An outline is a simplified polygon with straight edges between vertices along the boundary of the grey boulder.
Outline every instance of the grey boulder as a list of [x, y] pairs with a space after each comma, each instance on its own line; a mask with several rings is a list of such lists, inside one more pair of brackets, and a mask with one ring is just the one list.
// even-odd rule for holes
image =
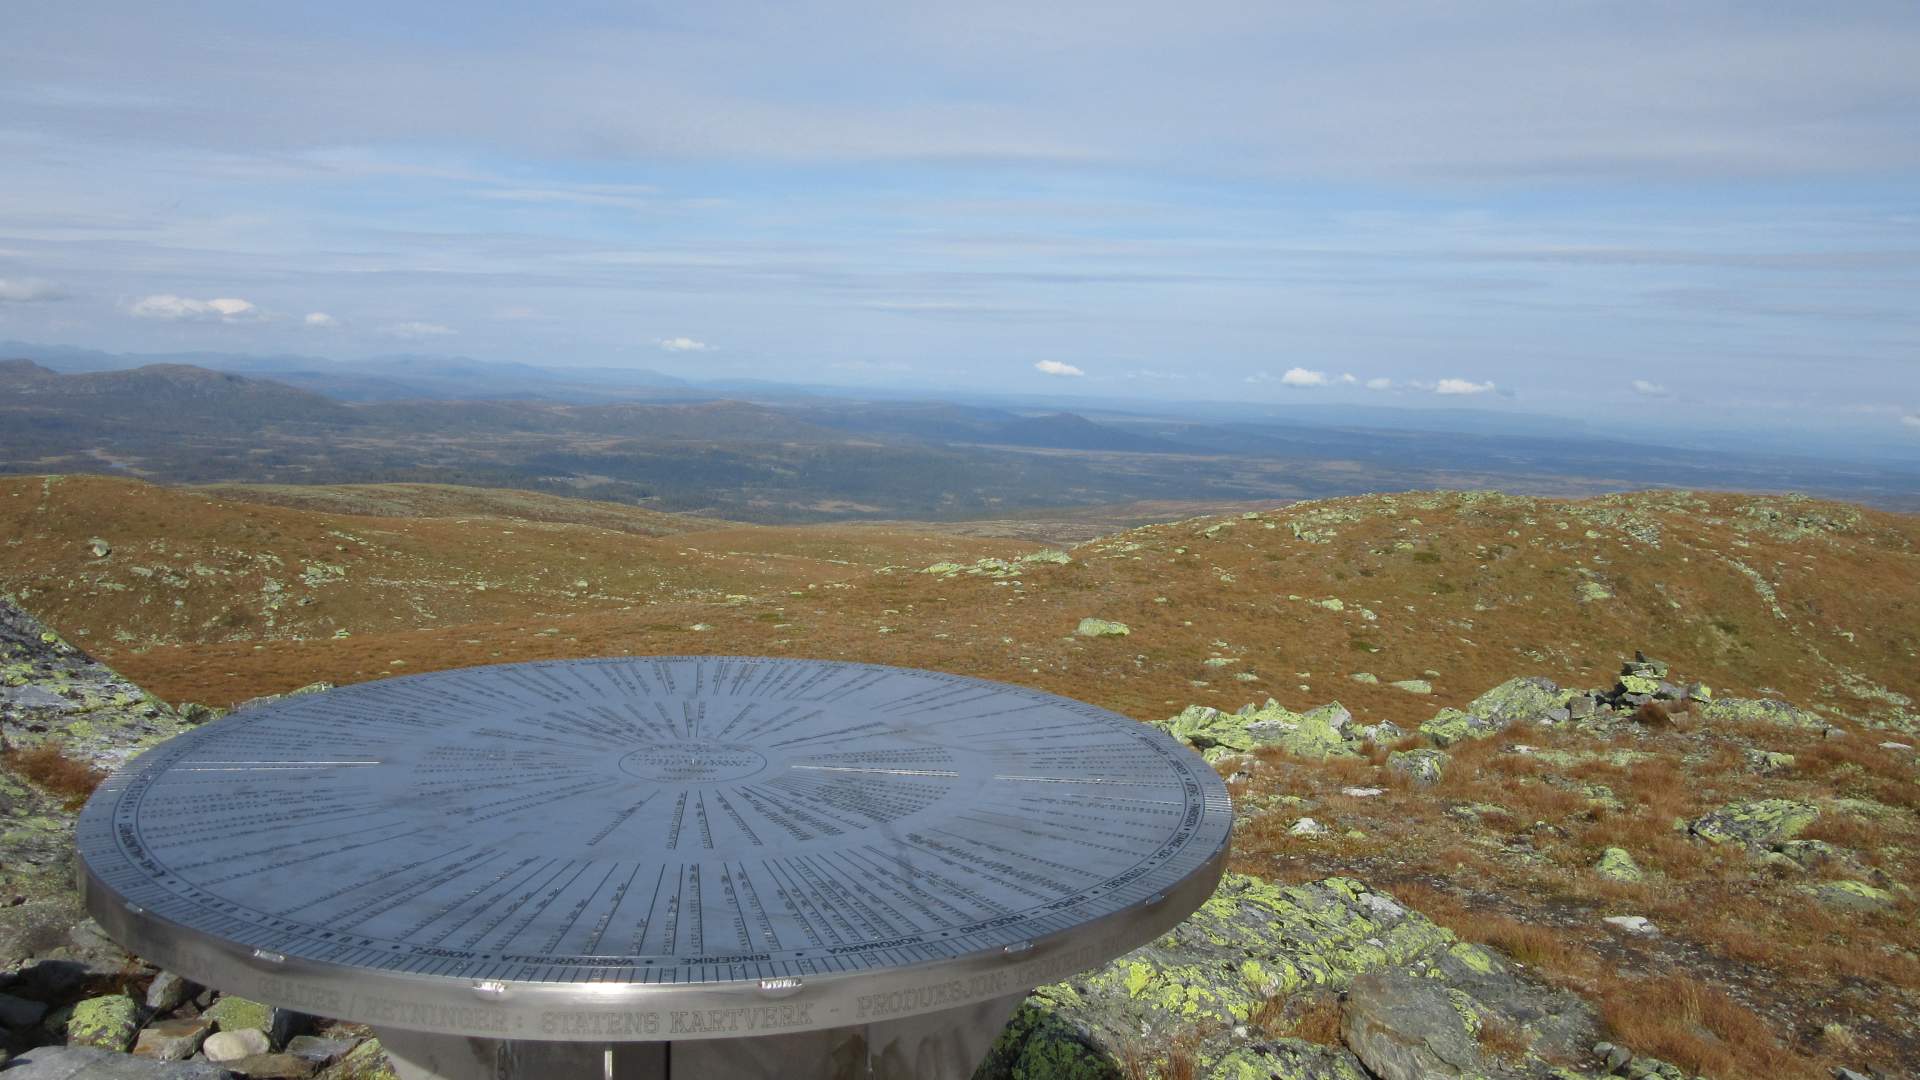
[[232, 1080], [232, 1074], [227, 1070], [205, 1062], [158, 1062], [95, 1048], [52, 1046], [33, 1049], [14, 1057], [7, 1068], [7, 1080]]

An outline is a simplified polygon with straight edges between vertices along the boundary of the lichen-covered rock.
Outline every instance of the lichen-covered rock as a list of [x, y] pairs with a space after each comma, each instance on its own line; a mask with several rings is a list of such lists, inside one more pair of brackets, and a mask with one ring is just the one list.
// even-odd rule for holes
[[1371, 1080], [1356, 1058], [1345, 1049], [1326, 1046], [1297, 1039], [1279, 1039], [1236, 1044], [1199, 1075], [1204, 1080], [1356, 1080]]
[[1451, 746], [1469, 739], [1483, 737], [1496, 733], [1481, 724], [1476, 724], [1475, 719], [1463, 711], [1449, 707], [1443, 709], [1432, 719], [1420, 725], [1418, 731], [1440, 747]]
[[50, 1046], [29, 1050], [16, 1056], [8, 1063], [7, 1080], [232, 1080], [233, 1073], [216, 1065], [205, 1062], [160, 1062], [90, 1047]]
[[49, 739], [57, 741], [66, 755], [109, 770], [144, 749], [177, 733], [186, 727], [170, 707], [76, 648], [6, 597], [0, 597], [0, 735], [12, 747], [31, 747]]
[[1816, 714], [1783, 701], [1772, 699], [1719, 698], [1704, 706], [1702, 716], [1709, 722], [1732, 722], [1768, 724], [1780, 727], [1819, 731], [1827, 727], [1826, 721]]
[[1775, 844], [1765, 857], [1767, 864], [1783, 869], [1794, 871], [1808, 871], [1833, 863], [1848, 863], [1852, 861], [1849, 853], [1825, 841], [1809, 839], [1795, 839]]
[[[183, 728], [170, 709], [77, 649], [5, 597], [0, 597], [0, 736], [9, 747], [26, 748], [53, 741], [66, 756], [107, 770], [141, 750]], [[0, 766], [0, 897], [0, 966], [11, 967], [66, 947], [68, 930], [85, 918], [73, 878], [73, 813], [64, 797], [43, 791], [6, 768]], [[99, 967], [85, 957], [75, 957], [61, 968], [41, 964], [40, 978], [74, 973], [60, 1000], [68, 1000], [89, 977], [78, 969]]]
[[335, 1064], [324, 1070], [320, 1075], [326, 1080], [399, 1080], [378, 1040], [374, 1039], [362, 1043]]
[[76, 1004], [66, 1026], [68, 1045], [94, 1047], [123, 1053], [132, 1046], [139, 1028], [139, 1005], [126, 995], [108, 995], [86, 999]]
[[1777, 775], [1791, 770], [1796, 764], [1796, 755], [1750, 747], [1743, 749], [1742, 756], [1748, 771], [1762, 775]]
[[1874, 912], [1891, 910], [1897, 901], [1890, 891], [1856, 880], [1839, 880], [1801, 886], [1802, 890], [1825, 906], [1840, 910], [1862, 912]]
[[1389, 771], [1405, 775], [1415, 784], [1421, 786], [1432, 786], [1442, 779], [1450, 756], [1439, 750], [1421, 748], [1408, 751], [1394, 751], [1389, 754], [1387, 764]]
[[202, 1014], [215, 1023], [220, 1031], [228, 1032], [252, 1029], [262, 1031], [273, 1047], [280, 1047], [291, 1036], [299, 1018], [294, 1012], [234, 995], [224, 995]]
[[1746, 847], [1757, 853], [1794, 838], [1819, 818], [1819, 808], [1813, 804], [1783, 799], [1766, 799], [1731, 804], [1710, 812], [1691, 823], [1688, 830], [1694, 835], [1715, 844], [1735, 843]]
[[1393, 681], [1390, 685], [1405, 692], [1417, 695], [1429, 695], [1434, 691], [1431, 682], [1425, 679], [1406, 679]]
[[968, 564], [943, 561], [924, 568], [921, 573], [947, 577], [962, 575], [998, 578], [1019, 577], [1023, 568], [1038, 565], [1068, 565], [1074, 560], [1065, 552], [1057, 550], [1045, 550], [1007, 559], [990, 557]]
[[1081, 618], [1075, 632], [1076, 636], [1097, 638], [1102, 637], [1121, 637], [1130, 635], [1130, 628], [1124, 623], [1092, 617]]
[[1651, 697], [1658, 695], [1661, 689], [1661, 681], [1652, 677], [1635, 675], [1624, 675], [1618, 680], [1618, 693]]
[[1547, 678], [1535, 676], [1524, 676], [1511, 679], [1474, 699], [1464, 710], [1470, 715], [1502, 729], [1514, 723], [1524, 721], [1538, 721], [1552, 709], [1565, 705], [1572, 695]]
[[1337, 702], [1321, 706], [1304, 713], [1294, 713], [1270, 698], [1263, 707], [1248, 706], [1233, 714], [1205, 706], [1192, 706], [1156, 725], [1201, 752], [1211, 762], [1232, 753], [1245, 752], [1262, 747], [1277, 747], [1297, 756], [1323, 758], [1352, 752], [1361, 739], [1353, 727], [1351, 714]]
[[1465, 709], [1445, 709], [1421, 726], [1421, 732], [1437, 746], [1448, 746], [1474, 738], [1489, 738], [1518, 723], [1549, 723], [1566, 716], [1556, 717], [1553, 713], [1565, 708], [1575, 695], [1569, 690], [1562, 690], [1553, 680], [1535, 675], [1524, 675], [1507, 680], [1469, 703]]
[[1488, 1072], [1477, 1042], [1482, 1023], [1468, 993], [1448, 987], [1442, 980], [1425, 978], [1403, 969], [1372, 971], [1355, 980], [1344, 1000], [1341, 1019], [1342, 1039], [1371, 1073], [1383, 1080], [1432, 1080], [1483, 1075]]
[[1601, 878], [1619, 883], [1637, 883], [1644, 880], [1644, 874], [1627, 850], [1616, 847], [1611, 847], [1606, 849], [1594, 866], [1594, 873]]
[[1173, 1035], [1199, 1028], [1218, 1032], [1199, 1051], [1203, 1074], [1227, 1054], [1233, 1025], [1243, 1025], [1267, 999], [1312, 988], [1340, 990], [1365, 970], [1412, 962], [1452, 943], [1449, 932], [1359, 882], [1341, 877], [1287, 887], [1232, 873], [1194, 915], [1160, 939], [1097, 970], [1035, 991], [997, 1044], [976, 1080], [1007, 1080], [1014, 1077], [1115, 1077], [1127, 1047], [1162, 1045]]

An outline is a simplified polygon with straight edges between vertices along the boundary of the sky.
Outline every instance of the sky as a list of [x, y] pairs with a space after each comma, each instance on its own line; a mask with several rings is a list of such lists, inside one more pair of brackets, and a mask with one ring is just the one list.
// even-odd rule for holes
[[1290, 2], [646, 3], [134, 3], [11, 0], [0, 27], [0, 338], [140, 352], [211, 350], [352, 358], [421, 351], [542, 364], [647, 367], [676, 375], [1137, 398], [1495, 407], [1657, 424], [1764, 424], [1845, 430], [1920, 449], [1920, 5], [1901, 3]]

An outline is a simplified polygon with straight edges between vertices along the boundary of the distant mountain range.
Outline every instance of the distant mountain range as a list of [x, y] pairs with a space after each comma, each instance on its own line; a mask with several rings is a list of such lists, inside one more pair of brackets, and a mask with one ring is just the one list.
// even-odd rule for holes
[[[913, 518], [955, 520], [997, 517], [1026, 510], [1156, 500], [1282, 500], [1421, 488], [1483, 487], [1535, 494], [1579, 494], [1663, 486], [1748, 490], [1800, 490], [1900, 508], [1920, 508], [1920, 469], [1679, 448], [1573, 431], [1481, 430], [1452, 416], [1458, 430], [1426, 431], [1373, 411], [1370, 424], [1263, 418], [1202, 419], [954, 402], [836, 399], [801, 393], [735, 400], [689, 387], [606, 389], [574, 399], [482, 393], [551, 378], [537, 368], [452, 358], [395, 357], [377, 379], [436, 392], [342, 400], [282, 379], [176, 363], [63, 371], [25, 359], [0, 362], [0, 472], [119, 472], [167, 482], [338, 483], [389, 481], [470, 484], [572, 494], [658, 509], [763, 521]], [[295, 366], [305, 358], [247, 358], [254, 366]]]
[[390, 354], [357, 361], [337, 361], [301, 355], [257, 355], [202, 352], [167, 354], [120, 354], [62, 346], [45, 346], [9, 341], [0, 343], [0, 357], [28, 357], [55, 371], [71, 373], [124, 370], [160, 364], [191, 365], [224, 372], [260, 376], [344, 401], [516, 399], [579, 403], [613, 400], [685, 400], [717, 397], [714, 393], [695, 390], [676, 377], [644, 369], [582, 368], [548, 368], [513, 362], [482, 361], [460, 356]]

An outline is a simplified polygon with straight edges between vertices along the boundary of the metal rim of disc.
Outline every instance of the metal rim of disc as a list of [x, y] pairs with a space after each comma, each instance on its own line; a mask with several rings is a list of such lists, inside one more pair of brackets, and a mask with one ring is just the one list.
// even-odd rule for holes
[[[278, 1005], [345, 1020], [449, 1034], [527, 1039], [602, 1041], [731, 1038], [883, 1021], [1003, 997], [1095, 967], [1170, 930], [1213, 892], [1226, 863], [1232, 811], [1219, 776], [1205, 762], [1163, 732], [1106, 710], [1028, 688], [937, 672], [836, 661], [714, 656], [666, 657], [638, 656], [494, 665], [380, 680], [245, 710], [175, 738], [128, 763], [103, 784], [81, 815], [78, 831], [82, 884], [90, 910], [106, 929], [136, 953], [197, 981]], [[922, 936], [904, 945], [900, 937], [859, 940], [843, 925], [844, 942], [801, 960], [788, 948], [777, 963], [767, 953], [687, 957], [684, 950], [571, 957], [596, 963], [545, 962], [552, 977], [525, 977], [538, 964], [481, 964], [473, 955], [440, 957], [413, 941], [401, 961], [400, 938], [347, 934], [348, 939], [384, 943], [395, 955], [380, 965], [364, 962], [370, 948], [333, 943], [334, 931], [262, 913], [207, 884], [189, 881], [154, 849], [186, 842], [151, 841], [139, 831], [139, 793], [172, 792], [176, 802], [196, 787], [254, 792], [242, 810], [258, 811], [262, 804], [284, 805], [294, 815], [328, 807], [326, 789], [337, 778], [300, 758], [253, 752], [235, 768], [223, 745], [286, 747], [324, 741], [324, 718], [351, 715], [396, 738], [409, 726], [416, 741], [396, 744], [395, 759], [353, 764], [393, 765], [394, 779], [416, 780], [433, 772], [421, 763], [430, 754], [474, 753], [473, 747], [433, 743], [433, 735], [460, 734], [497, 742], [504, 738], [495, 727], [474, 736], [472, 715], [459, 730], [422, 723], [422, 703], [440, 693], [468, 703], [491, 680], [508, 679], [517, 694], [525, 681], [565, 691], [563, 675], [632, 688], [631, 672], [644, 666], [659, 674], [661, 665], [692, 665], [701, 693], [678, 692], [636, 696], [633, 701], [678, 704], [687, 717], [684, 730], [667, 721], [680, 741], [664, 748], [636, 728], [592, 727], [601, 733], [623, 730], [638, 748], [569, 765], [608, 791], [673, 793], [683, 807], [691, 790], [702, 807], [713, 792], [735, 795], [728, 813], [751, 834], [736, 811], [747, 797], [763, 798], [778, 783], [790, 791], [826, 792], [816, 811], [839, 808], [850, 792], [879, 791], [890, 806], [913, 794], [933, 801], [905, 812], [900, 822], [947, 822], [936, 810], [973, 806], [960, 796], [989, 794], [1001, 810], [1016, 801], [1076, 807], [1080, 826], [1038, 828], [1032, 849], [1002, 843], [985, 876], [1016, 876], [1039, 901], [990, 921], [999, 925], [941, 942], [926, 938], [931, 926], [916, 927]], [[1033, 750], [992, 751], [965, 745], [970, 732], [953, 718], [888, 715], [850, 693], [833, 716], [888, 716], [895, 726], [876, 733], [805, 735], [799, 741], [838, 739], [863, 749], [804, 757], [766, 741], [703, 737], [707, 703], [739, 704], [747, 681], [790, 683], [801, 677], [843, 679], [866, 688], [913, 689], [928, 713], [983, 702], [1062, 721], [1060, 728], [1100, 734], [1049, 776], [971, 773], [954, 761], [1032, 757]], [[1181, 793], [1180, 825], [1133, 864], [1088, 887], [1024, 872], [1025, 859], [1044, 864], [1044, 845], [1071, 830], [1096, 850], [1092, 808], [1102, 807], [1102, 786], [1139, 793], [1156, 786]], [[882, 922], [876, 888], [910, 900], [909, 873], [832, 891], [817, 883], [780, 888], [781, 901], [804, 904], [810, 889], [825, 911], [837, 903]], [[587, 714], [577, 699], [558, 709], [520, 703], [489, 719], [507, 716], [529, 730], [556, 722], [553, 717]], [[703, 881], [698, 865], [687, 879], [695, 888], [690, 907], [705, 923], [714, 886], [723, 881], [734, 910], [746, 914], [729, 876]], [[953, 767], [945, 769], [867, 767], [864, 763], [902, 754], [919, 764], [945, 753]], [[809, 841], [793, 840], [772, 860], [811, 859]], [[972, 857], [955, 841], [934, 846], [932, 861]], [[255, 849], [231, 876], [269, 879], [283, 870], [244, 870], [247, 859], [265, 859]], [[1157, 780], [1113, 779], [1144, 768], [1142, 761], [1166, 770]], [[322, 880], [348, 882], [339, 892], [368, 889], [345, 868]], [[1123, 805], [1147, 800], [1129, 797], [1113, 802], [1115, 835], [1124, 835]], [[395, 791], [384, 805], [395, 814], [421, 803]], [[1038, 729], [1028, 724], [996, 728], [1005, 739], [1028, 738]], [[873, 829], [882, 844], [900, 844], [894, 820]], [[724, 814], [702, 812], [701, 827], [718, 835]], [[1108, 844], [1101, 873], [1113, 869], [1121, 847]], [[220, 837], [220, 822], [197, 821], [197, 831]], [[846, 760], [855, 753], [860, 767], [797, 763]], [[737, 875], [750, 889], [753, 870], [742, 860]], [[638, 931], [644, 941], [654, 920], [651, 906]], [[506, 812], [509, 823], [532, 818], [533, 810]], [[431, 864], [404, 868], [430, 882]], [[631, 860], [662, 863], [659, 852], [649, 850]], [[342, 867], [358, 866], [351, 855], [330, 856]], [[793, 771], [804, 767], [831, 779], [823, 782]], [[1060, 876], [1089, 872], [1058, 862]], [[926, 797], [944, 779], [954, 789]], [[818, 840], [813, 847], [832, 853], [831, 843]], [[723, 693], [722, 679], [732, 679], [733, 693]], [[992, 847], [988, 841], [961, 836], [960, 840]], [[375, 775], [357, 771], [351, 784]], [[662, 961], [723, 961], [713, 965]], [[813, 699], [773, 698], [775, 704]], [[678, 928], [665, 931], [676, 945]], [[674, 814], [676, 831], [686, 814]], [[671, 681], [675, 667], [658, 677]], [[189, 772], [213, 773], [194, 780]]]

